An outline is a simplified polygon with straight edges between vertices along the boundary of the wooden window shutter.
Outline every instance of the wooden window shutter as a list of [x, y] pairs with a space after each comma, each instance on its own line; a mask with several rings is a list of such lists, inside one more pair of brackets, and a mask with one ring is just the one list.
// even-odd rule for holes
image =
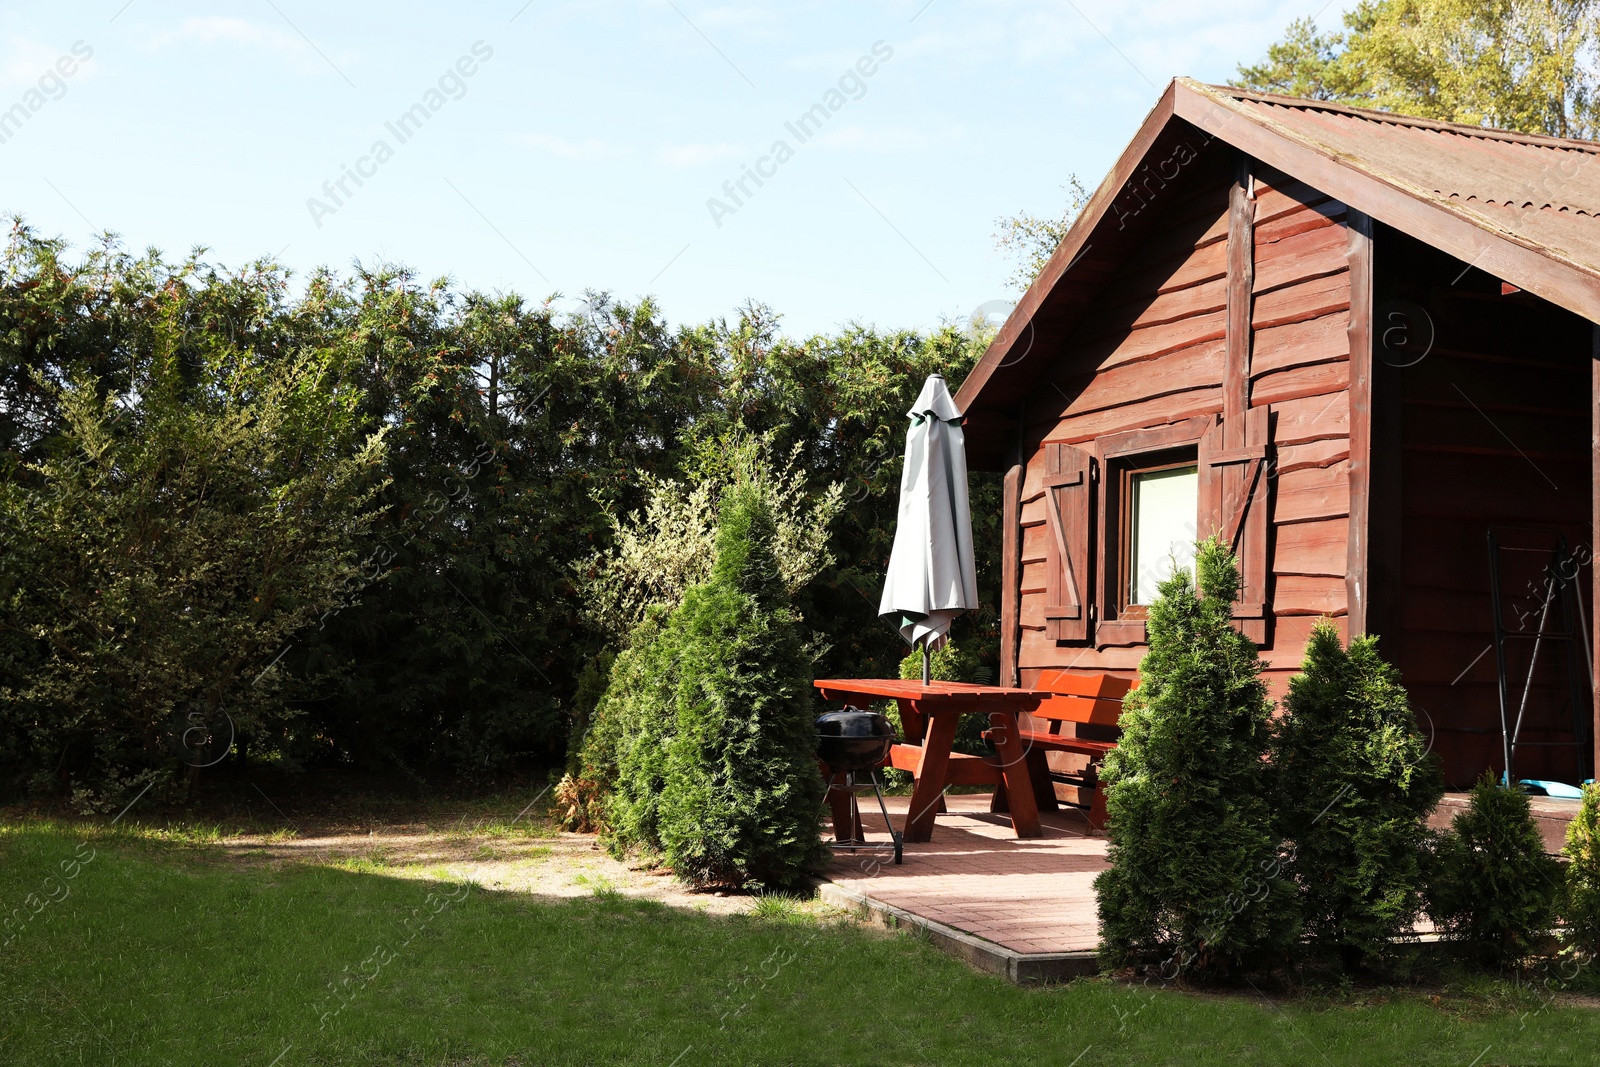
[[1093, 459], [1086, 451], [1064, 444], [1046, 444], [1045, 506], [1048, 534], [1046, 539], [1047, 577], [1045, 616], [1048, 636], [1058, 642], [1086, 642], [1090, 636], [1093, 604], [1091, 542]]
[[1244, 634], [1263, 647], [1269, 643], [1270, 602], [1269, 521], [1271, 471], [1268, 463], [1270, 420], [1267, 407], [1248, 409], [1242, 442], [1228, 441], [1219, 416], [1199, 443], [1200, 493], [1200, 537], [1220, 535], [1238, 557], [1242, 581], [1240, 598], [1234, 605], [1233, 614]]

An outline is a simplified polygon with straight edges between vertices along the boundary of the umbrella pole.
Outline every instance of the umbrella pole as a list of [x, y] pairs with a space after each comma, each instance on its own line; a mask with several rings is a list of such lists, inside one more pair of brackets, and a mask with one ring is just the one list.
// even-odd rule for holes
[[931, 660], [928, 645], [925, 640], [922, 645], [922, 682], [924, 686], [928, 685], [930, 681]]

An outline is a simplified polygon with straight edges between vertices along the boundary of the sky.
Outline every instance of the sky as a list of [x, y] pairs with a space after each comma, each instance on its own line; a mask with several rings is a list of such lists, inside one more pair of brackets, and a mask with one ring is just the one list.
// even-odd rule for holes
[[[910, 0], [875, 3], [499, 0], [477, 3], [104, 0], [43, 5], [0, 1], [0, 210], [81, 249], [110, 229], [134, 252], [155, 246], [174, 259], [204, 245], [208, 261], [233, 268], [272, 255], [303, 279], [310, 268], [395, 263], [463, 286], [574, 306], [591, 290], [631, 302], [649, 294], [674, 325], [733, 315], [750, 299], [774, 308], [791, 336], [831, 331], [849, 323], [925, 330], [1013, 300], [1011, 260], [993, 246], [1000, 217], [1061, 210], [1072, 174], [1093, 190], [1174, 75], [1221, 82], [1260, 57], [1293, 19], [1318, 13], [1315, 1], [1073, 0]], [[1332, 2], [1317, 17], [1331, 27], [1350, 4]]]

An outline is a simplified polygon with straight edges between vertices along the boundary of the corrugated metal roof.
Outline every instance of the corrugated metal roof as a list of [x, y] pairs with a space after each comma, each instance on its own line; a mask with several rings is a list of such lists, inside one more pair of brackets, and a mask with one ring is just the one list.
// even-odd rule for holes
[[1295, 137], [1347, 165], [1495, 230], [1600, 273], [1600, 144], [1410, 118], [1390, 113], [1245, 92], [1228, 86], [1190, 85], [1255, 122]]
[[1345, 203], [1349, 207], [1585, 318], [1600, 321], [1600, 143], [1530, 135], [1240, 90], [1181, 78], [1173, 80], [956, 395], [968, 416], [968, 455], [976, 469], [998, 469], [1014, 433], [1007, 413], [1023, 398], [1089, 308], [1101, 298], [1106, 281], [1163, 209], [1143, 211], [1153, 166], [1162, 174], [1180, 143], [1201, 149], [1218, 140]]

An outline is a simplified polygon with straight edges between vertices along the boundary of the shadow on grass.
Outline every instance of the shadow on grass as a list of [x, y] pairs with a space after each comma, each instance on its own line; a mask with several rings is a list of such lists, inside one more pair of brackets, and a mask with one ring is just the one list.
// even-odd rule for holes
[[294, 865], [249, 870], [206, 859], [210, 844], [133, 843], [80, 827], [0, 823], [0, 899], [13, 923], [0, 938], [0, 1063], [481, 1064], [1082, 1063], [1280, 1064], [1298, 1062], [1452, 1064], [1507, 1062], [1585, 1063], [1599, 1034], [1588, 1012], [1523, 999], [1511, 1011], [1463, 1012], [1412, 994], [1359, 1004], [1333, 1001], [1264, 1004], [1247, 998], [1200, 997], [1090, 980], [1048, 989], [1021, 989], [969, 970], [913, 938], [881, 935], [846, 923], [799, 916], [792, 904], [773, 902], [750, 915], [708, 916], [598, 889], [581, 899], [486, 891], [463, 883], [398, 878], [384, 871]]

